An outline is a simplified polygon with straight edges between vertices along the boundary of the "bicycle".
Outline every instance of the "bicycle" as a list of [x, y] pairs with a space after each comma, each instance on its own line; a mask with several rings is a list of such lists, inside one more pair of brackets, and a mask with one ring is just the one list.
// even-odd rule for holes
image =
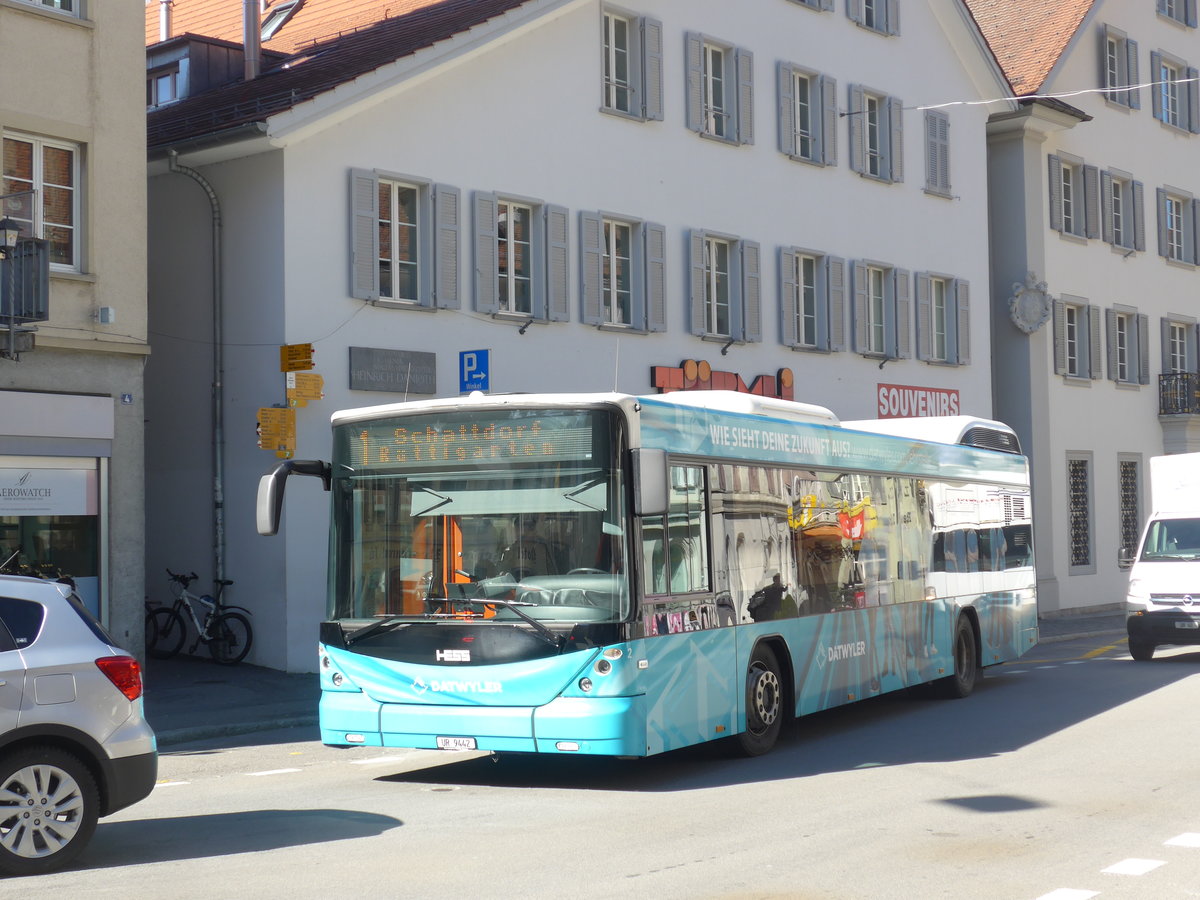
[[[146, 625], [147, 653], [152, 658], [165, 659], [175, 656], [182, 649], [187, 633], [187, 620], [191, 621], [196, 631], [196, 639], [187, 652], [194, 653], [200, 643], [205, 643], [215, 661], [225, 665], [233, 665], [243, 660], [252, 646], [253, 634], [249, 619], [250, 611], [242, 607], [222, 605], [221, 598], [225, 588], [233, 581], [216, 579], [216, 596], [196, 595], [187, 589], [198, 577], [195, 572], [185, 575], [167, 570], [174, 601], [170, 607], [155, 607], [148, 612]], [[196, 605], [202, 607], [203, 615], [197, 616]]]

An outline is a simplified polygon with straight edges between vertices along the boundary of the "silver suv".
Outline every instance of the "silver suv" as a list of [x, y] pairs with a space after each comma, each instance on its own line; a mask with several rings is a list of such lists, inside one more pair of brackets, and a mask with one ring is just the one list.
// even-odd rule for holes
[[143, 716], [141, 667], [136, 660], [119, 648], [66, 584], [25, 577], [0, 575], [0, 875], [31, 875], [57, 869], [71, 862], [84, 848], [96, 828], [97, 819], [135, 803], [150, 794], [157, 776], [156, 738]]

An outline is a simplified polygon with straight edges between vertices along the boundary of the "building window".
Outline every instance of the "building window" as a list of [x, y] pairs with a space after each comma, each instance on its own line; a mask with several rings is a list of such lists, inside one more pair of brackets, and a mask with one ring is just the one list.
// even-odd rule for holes
[[3, 139], [3, 187], [0, 194], [33, 193], [34, 200], [6, 214], [19, 223], [23, 235], [43, 238], [48, 241], [50, 266], [60, 269], [80, 270], [79, 223], [80, 145], [22, 135], [6, 134]]
[[850, 107], [848, 112], [851, 169], [865, 176], [888, 182], [899, 182], [903, 180], [902, 129], [902, 105], [898, 99], [870, 91], [859, 85], [849, 85]]
[[83, 14], [81, 7], [82, 0], [23, 0], [31, 5], [54, 10], [76, 17], [81, 17]]
[[925, 188], [927, 192], [943, 196], [950, 196], [951, 189], [950, 174], [949, 116], [942, 112], [928, 109], [925, 114], [926, 150], [926, 181]]
[[1100, 205], [1099, 172], [1095, 166], [1085, 165], [1078, 158], [1053, 154], [1049, 156], [1050, 227], [1062, 234], [1085, 238], [1100, 237]]
[[783, 343], [795, 349], [837, 352], [845, 349], [845, 261], [840, 258], [798, 248], [782, 248], [780, 252], [781, 294], [781, 333]]
[[1099, 308], [1080, 298], [1072, 298], [1066, 295], [1054, 301], [1055, 373], [1077, 379], [1097, 379], [1101, 377], [1101, 342], [1100, 328], [1101, 318]]
[[581, 320], [587, 324], [625, 328], [643, 331], [665, 331], [665, 228], [661, 225], [582, 211], [580, 215], [581, 288]]
[[868, 356], [891, 358], [907, 358], [911, 356], [911, 345], [909, 272], [880, 263], [857, 261], [852, 264], [852, 292], [853, 351]]
[[897, 0], [847, 0], [847, 13], [851, 20], [861, 27], [884, 34], [894, 35], [899, 33], [899, 16]]
[[1093, 570], [1093, 516], [1091, 500], [1092, 493], [1091, 454], [1080, 454], [1067, 457], [1067, 497], [1069, 540], [1070, 574], [1085, 574]]
[[1140, 93], [1138, 71], [1138, 44], [1122, 31], [1106, 25], [1102, 30], [1102, 49], [1104, 62], [1103, 77], [1104, 96], [1109, 102], [1133, 109], [1140, 109]]
[[351, 201], [352, 211], [350, 296], [384, 305], [435, 308], [460, 308], [459, 286], [460, 194], [459, 189], [422, 180], [383, 174], [374, 170], [351, 169]]
[[1165, 124], [1193, 133], [1200, 131], [1200, 89], [1197, 85], [1198, 71], [1181, 60], [1160, 51], [1152, 51], [1151, 56], [1151, 71], [1155, 85], [1152, 89], [1154, 117]]
[[566, 209], [560, 206], [477, 191], [473, 196], [475, 236], [475, 302], [477, 311], [494, 315], [520, 317], [538, 321], [564, 321], [568, 319], [569, 277], [568, 222]]
[[750, 51], [725, 45], [695, 33], [687, 33], [686, 38], [687, 90], [687, 127], [703, 136], [738, 144], [753, 144], [753, 55]]
[[1121, 549], [1133, 553], [1136, 549], [1141, 530], [1141, 457], [1123, 456], [1118, 459], [1119, 540]]
[[828, 11], [833, 9], [833, 0], [792, 0], [792, 2], [808, 7], [815, 10]]
[[1197, 206], [1194, 199], [1189, 193], [1160, 187], [1157, 191], [1159, 255], [1171, 261], [1192, 265], [1197, 262], [1196, 225]]
[[602, 110], [644, 120], [661, 120], [663, 116], [662, 41], [662, 24], [658, 20], [606, 8], [603, 15], [603, 85]]
[[276, 35], [283, 25], [287, 23], [302, 4], [304, 0], [283, 0], [270, 8], [262, 18], [260, 33], [260, 40], [264, 42], [268, 41]]
[[147, 108], [155, 108], [172, 103], [181, 98], [181, 91], [184, 86], [181, 82], [179, 66], [175, 65], [167, 69], [156, 70], [147, 74]]
[[1100, 172], [1100, 192], [1102, 231], [1103, 240], [1117, 248], [1145, 251], [1144, 190], [1141, 182], [1133, 180], [1127, 173], [1112, 170]]
[[1157, 0], [1157, 13], [1182, 25], [1190, 27], [1197, 27], [1197, 17], [1196, 0]]
[[821, 165], [836, 165], [836, 121], [838, 112], [836, 102], [836, 79], [783, 62], [778, 65], [779, 119], [778, 126], [781, 152], [794, 159]]
[[929, 362], [956, 365], [965, 365], [970, 363], [970, 323], [969, 282], [948, 276], [929, 273], [917, 273], [916, 278], [917, 302], [917, 358]]
[[1128, 307], [1117, 306], [1106, 311], [1108, 338], [1109, 379], [1115, 382], [1129, 384], [1149, 384], [1148, 317]]
[[689, 287], [691, 332], [699, 336], [743, 342], [761, 342], [760, 247], [758, 243], [705, 231], [694, 230], [690, 234]]
[[1197, 327], [1195, 320], [1184, 318], [1171, 319], [1163, 318], [1161, 322], [1161, 334], [1163, 369], [1164, 374], [1192, 373], [1197, 372]]

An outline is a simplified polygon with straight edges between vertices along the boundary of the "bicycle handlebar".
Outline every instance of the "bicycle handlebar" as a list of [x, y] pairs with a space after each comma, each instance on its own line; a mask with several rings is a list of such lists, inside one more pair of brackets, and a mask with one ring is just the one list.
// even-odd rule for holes
[[199, 577], [194, 571], [188, 575], [176, 573], [167, 568], [165, 572], [170, 576], [170, 580], [175, 582], [186, 588]]

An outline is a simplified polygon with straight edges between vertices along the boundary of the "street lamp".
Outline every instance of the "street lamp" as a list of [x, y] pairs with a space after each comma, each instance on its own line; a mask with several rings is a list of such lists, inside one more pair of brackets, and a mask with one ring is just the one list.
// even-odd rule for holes
[[20, 234], [20, 224], [9, 217], [5, 217], [0, 220], [0, 257], [9, 257], [16, 245]]

